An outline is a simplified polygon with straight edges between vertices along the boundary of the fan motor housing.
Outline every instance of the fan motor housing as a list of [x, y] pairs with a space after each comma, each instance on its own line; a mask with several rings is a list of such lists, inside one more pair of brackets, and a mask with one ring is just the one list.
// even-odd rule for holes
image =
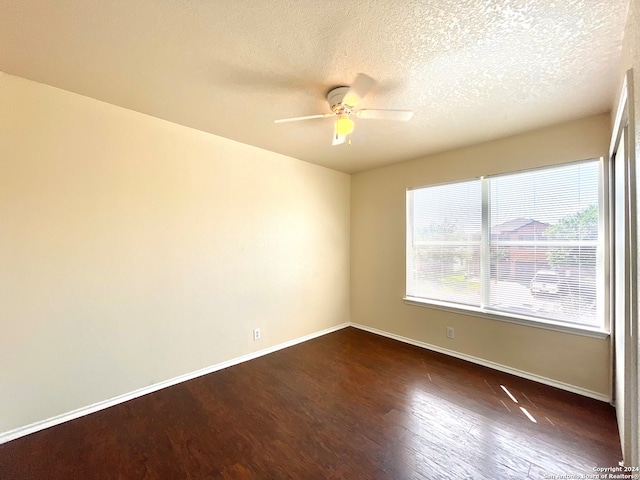
[[343, 103], [343, 101], [350, 88], [348, 87], [336, 87], [328, 92], [327, 97], [328, 102], [331, 109], [334, 113], [339, 114], [347, 114], [351, 112], [352, 107]]

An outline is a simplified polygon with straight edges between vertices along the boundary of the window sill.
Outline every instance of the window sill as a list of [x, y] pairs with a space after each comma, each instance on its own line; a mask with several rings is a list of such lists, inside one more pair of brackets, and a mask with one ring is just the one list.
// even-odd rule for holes
[[593, 327], [572, 325], [555, 322], [551, 320], [543, 320], [516, 314], [499, 313], [475, 307], [450, 304], [408, 296], [403, 298], [404, 302], [409, 305], [435, 309], [466, 315], [484, 318], [549, 330], [603, 339], [609, 337], [609, 333], [605, 330]]

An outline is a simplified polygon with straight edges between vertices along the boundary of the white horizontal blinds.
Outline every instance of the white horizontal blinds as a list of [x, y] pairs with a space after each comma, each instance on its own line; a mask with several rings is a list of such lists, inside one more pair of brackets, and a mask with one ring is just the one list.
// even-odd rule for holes
[[600, 325], [596, 315], [596, 264], [598, 241], [598, 174], [598, 161], [570, 165], [489, 178], [489, 246], [490, 256], [489, 309], [566, 322], [592, 326]]
[[441, 185], [408, 191], [407, 288], [408, 296], [475, 306], [480, 306], [480, 294], [479, 263], [481, 232], [481, 188], [480, 179], [453, 184]]

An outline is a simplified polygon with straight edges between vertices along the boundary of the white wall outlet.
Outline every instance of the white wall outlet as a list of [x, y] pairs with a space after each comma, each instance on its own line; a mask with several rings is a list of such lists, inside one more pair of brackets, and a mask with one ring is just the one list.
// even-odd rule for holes
[[261, 332], [260, 328], [255, 328], [253, 331], [253, 340], [255, 341], [260, 340], [261, 336]]
[[452, 327], [447, 327], [446, 330], [446, 334], [448, 338], [453, 339], [454, 337], [454, 328]]

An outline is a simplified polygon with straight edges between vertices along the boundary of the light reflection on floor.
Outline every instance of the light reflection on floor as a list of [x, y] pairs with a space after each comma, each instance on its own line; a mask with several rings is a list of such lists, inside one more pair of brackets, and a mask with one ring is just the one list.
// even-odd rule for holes
[[[539, 436], [534, 432], [551, 428], [557, 431], [558, 427], [523, 393], [501, 384], [493, 386], [485, 380], [488, 387], [493, 393], [497, 405], [502, 405], [508, 411], [476, 409], [469, 403], [462, 404], [440, 396], [424, 384], [416, 383], [407, 392], [408, 402], [406, 410], [398, 411], [395, 418], [406, 430], [402, 436], [396, 452], [406, 462], [421, 471], [430, 471], [434, 468], [448, 468], [447, 473], [437, 478], [526, 478], [529, 471], [544, 472], [548, 464], [553, 465], [554, 473], [571, 474], [591, 471], [595, 464], [591, 460], [577, 456], [569, 463], [558, 461], [557, 452], [543, 436]], [[528, 434], [523, 434], [523, 425], [529, 425], [535, 430]], [[505, 416], [522, 419], [522, 424], [510, 422]], [[528, 460], [532, 455], [538, 459], [539, 465], [535, 465]], [[430, 380], [437, 385], [438, 381], [435, 376]], [[539, 418], [547, 421], [539, 424]], [[452, 444], [459, 448], [451, 449]], [[522, 455], [514, 454], [522, 451]]]
[[[519, 403], [517, 399], [515, 397], [508, 389], [508, 388], [503, 385], [499, 385], [502, 389], [514, 403], [518, 404]], [[520, 409], [531, 422], [536, 423], [537, 423], [537, 421], [529, 411], [525, 408], [521, 406], [520, 405]]]

